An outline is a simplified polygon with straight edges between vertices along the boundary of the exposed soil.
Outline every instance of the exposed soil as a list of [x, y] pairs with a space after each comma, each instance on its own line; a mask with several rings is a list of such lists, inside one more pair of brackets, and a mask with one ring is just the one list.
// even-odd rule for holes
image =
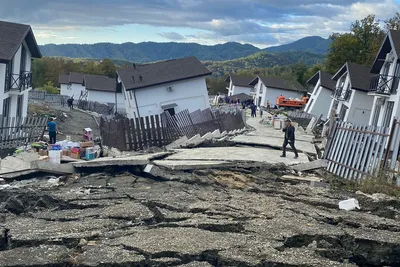
[[280, 182], [278, 178], [288, 171], [282, 166], [265, 166], [248, 169], [236, 169], [222, 171], [204, 170], [193, 172], [173, 172], [162, 170], [159, 177], [146, 176], [137, 169], [120, 173], [110, 167], [107, 172], [84, 175], [80, 177], [62, 177], [63, 185], [54, 184], [45, 179], [27, 181], [17, 188], [1, 190], [0, 198], [0, 266], [205, 266], [278, 266], [282, 267], [309, 266], [400, 266], [400, 199], [393, 199], [376, 202], [365, 196], [357, 195], [362, 207], [361, 211], [339, 211], [337, 202], [354, 196], [347, 192], [330, 191], [301, 184], [294, 185]]
[[52, 117], [56, 117], [56, 121], [58, 129], [60, 132], [57, 137], [58, 140], [64, 140], [67, 136], [71, 136], [71, 141], [81, 141], [84, 128], [92, 128], [95, 137], [100, 136], [100, 130], [93, 116], [85, 112], [81, 111], [75, 109], [71, 110], [69, 108], [60, 106], [51, 106], [40, 104], [29, 104], [29, 115], [42, 116]]

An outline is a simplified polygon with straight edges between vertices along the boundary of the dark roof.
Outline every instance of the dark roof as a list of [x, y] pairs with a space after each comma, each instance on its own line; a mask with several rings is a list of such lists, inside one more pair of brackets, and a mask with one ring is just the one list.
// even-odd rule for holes
[[71, 72], [69, 75], [69, 83], [83, 84], [84, 80], [84, 74], [80, 73]]
[[393, 49], [399, 59], [400, 59], [400, 31], [398, 30], [390, 30], [384, 40], [373, 64], [371, 69], [371, 73], [379, 74], [381, 69], [383, 65], [387, 54]]
[[34, 36], [31, 27], [28, 25], [0, 21], [0, 62], [6, 63], [12, 59], [22, 43], [25, 40], [32, 57], [41, 58], [41, 53]]
[[248, 99], [252, 99], [252, 97], [251, 96], [244, 93], [239, 93], [241, 94], [236, 94], [228, 97], [231, 99], [233, 99], [237, 98], [241, 101], [248, 100]]
[[316, 85], [320, 79], [320, 86], [321, 86], [329, 90], [333, 90], [335, 87], [335, 85], [333, 81], [332, 80], [332, 75], [328, 73], [322, 71], [318, 71], [317, 73], [310, 78], [307, 82], [309, 84], [316, 86]]
[[118, 70], [117, 73], [121, 80], [126, 90], [128, 90], [144, 88], [171, 82], [184, 80], [199, 77], [210, 75], [212, 73], [195, 57], [184, 58], [171, 60], [138, 66], [134, 66]]
[[59, 84], [69, 84], [69, 74], [60, 74], [59, 77]]
[[116, 90], [116, 80], [112, 78], [106, 76], [94, 75], [85, 75], [84, 78], [84, 84], [87, 90], [94, 90], [98, 91], [115, 92]]
[[254, 76], [244, 76], [234, 75], [230, 74], [225, 80], [225, 82], [229, 82], [232, 80], [233, 85], [238, 86], [247, 87], [251, 87], [253, 86], [249, 85], [250, 83], [254, 78]]
[[344, 73], [348, 72], [350, 77], [351, 87], [353, 89], [363, 91], [369, 91], [370, 85], [370, 81], [372, 75], [374, 75], [370, 73], [370, 68], [365, 66], [354, 63], [348, 62], [333, 76], [332, 80], [337, 81]]
[[253, 85], [253, 86], [257, 84], [259, 79], [261, 79], [261, 80], [266, 87], [270, 87], [275, 88], [288, 90], [302, 92], [307, 92], [307, 89], [303, 87], [300, 83], [293, 81], [288, 81], [277, 77], [273, 77], [269, 76], [269, 77], [262, 76], [258, 76], [249, 83], [249, 85]]

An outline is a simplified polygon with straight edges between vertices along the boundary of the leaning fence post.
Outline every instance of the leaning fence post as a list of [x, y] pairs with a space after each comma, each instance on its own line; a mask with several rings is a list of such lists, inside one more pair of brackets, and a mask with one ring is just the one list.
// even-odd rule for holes
[[394, 120], [391, 127], [389, 138], [387, 145], [387, 147], [385, 153], [384, 159], [382, 167], [384, 169], [386, 169], [387, 165], [387, 161], [389, 156], [390, 148], [391, 150], [392, 143], [394, 139], [393, 134], [394, 136], [395, 128], [397, 123], [397, 119], [394, 119]]

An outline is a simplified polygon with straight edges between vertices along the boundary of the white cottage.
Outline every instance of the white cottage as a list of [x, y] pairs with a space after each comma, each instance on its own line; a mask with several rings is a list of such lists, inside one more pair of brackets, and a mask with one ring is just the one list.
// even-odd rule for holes
[[255, 78], [252, 76], [242, 76], [230, 74], [225, 80], [226, 83], [229, 83], [229, 87], [225, 88], [228, 90], [228, 96], [230, 96], [242, 94], [250, 95], [251, 89], [252, 91], [253, 86], [250, 85], [250, 82]]
[[171, 115], [186, 109], [191, 112], [200, 109], [202, 110], [210, 107], [206, 82], [206, 77], [212, 73], [195, 57], [188, 57], [160, 62], [144, 65], [134, 65], [131, 67], [117, 70], [117, 81], [121, 85], [123, 94], [125, 95], [125, 106], [128, 117], [133, 118], [159, 114], [168, 111]]
[[327, 103], [330, 103], [332, 99], [331, 96], [336, 84], [332, 80], [332, 75], [328, 73], [322, 71], [318, 71], [317, 73], [310, 78], [307, 82], [310, 85], [314, 87], [309, 99], [305, 107], [304, 111], [311, 114], [318, 116], [322, 115], [324, 118], [328, 118], [330, 105]]
[[399, 56], [400, 54], [400, 31], [391, 30], [388, 33], [379, 51], [371, 69], [372, 77], [370, 86], [371, 90], [369, 94], [373, 97], [373, 111], [369, 119], [369, 125], [391, 127], [394, 118], [400, 118], [400, 92], [399, 88], [400, 70]]
[[297, 82], [288, 81], [280, 78], [274, 77], [270, 77], [258, 76], [249, 83], [253, 88], [251, 94], [257, 106], [267, 106], [267, 103], [269, 100], [272, 108], [276, 104], [276, 100], [279, 96], [283, 95], [287, 98], [300, 99], [307, 93], [307, 90]]
[[373, 96], [368, 95], [370, 84], [370, 80], [371, 76], [370, 72], [370, 68], [358, 64], [347, 62], [332, 78], [336, 83], [336, 87], [332, 94], [332, 98], [329, 113], [331, 109], [335, 109], [336, 113], [340, 119], [340, 120], [356, 124], [368, 124], [371, 113], [373, 101]]
[[61, 95], [65, 95], [71, 97], [73, 97], [75, 100], [78, 99], [85, 90], [85, 87], [83, 83], [84, 81], [84, 75], [86, 74], [72, 72], [68, 74], [60, 74], [59, 76], [60, 92]]
[[0, 114], [5, 117], [22, 117], [27, 115], [28, 99], [28, 93], [32, 88], [32, 83], [31, 62], [32, 58], [41, 58], [40, 50], [36, 42], [34, 35], [30, 26], [26, 25], [0, 21]]

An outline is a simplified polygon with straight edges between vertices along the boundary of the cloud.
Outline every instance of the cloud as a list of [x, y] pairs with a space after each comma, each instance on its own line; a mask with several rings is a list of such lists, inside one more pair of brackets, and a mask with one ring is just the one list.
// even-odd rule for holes
[[[213, 42], [218, 43], [227, 41], [249, 42], [262, 46], [273, 45], [285, 42], [289, 42], [305, 36], [316, 35], [327, 37], [333, 32], [347, 31], [352, 21], [362, 18], [371, 13], [376, 14], [378, 18], [385, 19], [393, 15], [400, 6], [393, 0], [145, 0], [116, 0], [112, 1], [106, 0], [4, 0], [8, 3], [0, 10], [0, 19], [32, 24], [35, 30], [55, 32], [60, 36], [59, 32], [71, 29], [77, 30], [102, 28], [133, 24], [150, 25], [158, 27], [170, 27], [183, 30], [164, 32], [160, 31], [159, 35], [166, 39], [176, 41], [197, 40], [203, 43]], [[199, 38], [197, 31], [202, 31], [203, 36]], [[189, 28], [194, 34], [186, 34]]]
[[176, 41], [180, 41], [185, 40], [185, 37], [178, 33], [174, 32], [164, 32], [160, 33], [157, 33], [161, 36], [169, 40]]

